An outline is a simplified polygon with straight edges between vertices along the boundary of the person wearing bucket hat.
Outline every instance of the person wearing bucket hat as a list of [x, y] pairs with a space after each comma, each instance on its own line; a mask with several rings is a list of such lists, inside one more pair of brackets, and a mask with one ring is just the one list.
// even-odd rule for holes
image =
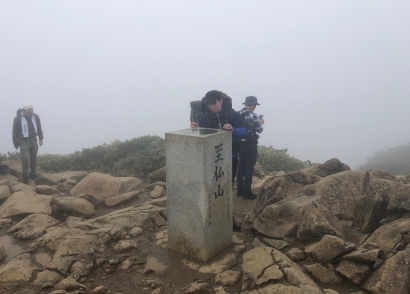
[[239, 159], [237, 177], [237, 196], [243, 196], [244, 199], [256, 199], [256, 194], [251, 192], [252, 179], [257, 157], [257, 146], [259, 137], [258, 133], [262, 133], [263, 129], [264, 120], [259, 118], [259, 117], [254, 111], [257, 105], [261, 105], [258, 102], [257, 97], [253, 96], [248, 96], [242, 104], [246, 106], [241, 109], [240, 114], [244, 121], [248, 131], [248, 134], [246, 138], [239, 141], [240, 150], [239, 153]]
[[[18, 110], [15, 118], [14, 119], [12, 133], [13, 143], [16, 149], [20, 148], [22, 163], [23, 179], [23, 183], [29, 183], [29, 178], [34, 179], [37, 179], [36, 164], [37, 156], [39, 145], [43, 146], [43, 132], [39, 116], [33, 112], [34, 107], [30, 104], [25, 104], [23, 108]], [[39, 137], [39, 141], [37, 143], [37, 136]]]

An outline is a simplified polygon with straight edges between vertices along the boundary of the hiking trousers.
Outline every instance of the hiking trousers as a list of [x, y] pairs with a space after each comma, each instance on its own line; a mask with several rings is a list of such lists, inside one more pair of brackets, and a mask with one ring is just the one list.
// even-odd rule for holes
[[19, 139], [21, 158], [22, 162], [23, 180], [28, 180], [30, 175], [31, 178], [32, 177], [36, 176], [36, 163], [38, 151], [39, 146], [38, 148], [37, 138], [36, 137], [33, 137], [29, 138]]
[[257, 147], [258, 141], [254, 140], [248, 141], [241, 141], [240, 144], [239, 159], [237, 177], [237, 190], [246, 192], [247, 191], [251, 191], [253, 172], [254, 174], [254, 167], [256, 163], [257, 157]]
[[234, 183], [235, 182], [235, 178], [237, 173], [238, 163], [238, 156], [232, 158], [232, 183]]

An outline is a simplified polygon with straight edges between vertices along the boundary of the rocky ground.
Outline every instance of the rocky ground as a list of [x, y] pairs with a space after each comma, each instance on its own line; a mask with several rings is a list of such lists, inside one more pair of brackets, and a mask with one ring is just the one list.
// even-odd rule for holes
[[37, 180], [26, 185], [18, 181], [21, 171], [20, 163], [14, 161], [2, 162], [9, 166], [9, 174], [0, 176], [0, 293], [209, 293], [250, 293], [255, 294], [274, 293], [341, 293], [410, 293], [410, 175], [398, 178], [378, 169], [366, 172], [354, 171], [335, 158], [325, 163], [299, 172], [279, 172], [274, 175], [265, 175], [261, 169], [257, 170], [253, 189], [259, 193], [256, 201], [247, 201], [234, 195], [234, 233], [232, 245], [207, 263], [198, 262], [167, 249], [167, 210], [166, 183], [159, 182], [149, 185], [134, 177], [114, 177], [105, 174], [76, 171], [53, 174], [42, 174]]

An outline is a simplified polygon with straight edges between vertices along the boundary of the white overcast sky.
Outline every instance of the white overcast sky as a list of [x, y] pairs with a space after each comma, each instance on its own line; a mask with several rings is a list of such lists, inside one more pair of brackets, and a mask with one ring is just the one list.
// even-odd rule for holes
[[113, 1], [34, 1], [0, 0], [0, 153], [14, 150], [11, 138], [12, 123], [16, 110], [27, 102], [32, 103], [42, 121], [45, 140], [40, 153], [68, 153], [116, 140], [124, 140], [145, 135], [160, 135], [189, 126], [189, 101], [202, 98], [207, 91], [214, 89], [221, 90], [233, 98], [235, 109], [239, 110], [246, 96], [256, 95], [261, 105], [255, 111], [265, 115], [265, 128], [259, 144], [289, 149], [290, 154], [300, 159], [321, 162], [336, 157], [353, 167], [366, 161], [366, 157], [379, 150], [408, 143], [410, 138], [410, 1], [342, 0], [304, 1]]

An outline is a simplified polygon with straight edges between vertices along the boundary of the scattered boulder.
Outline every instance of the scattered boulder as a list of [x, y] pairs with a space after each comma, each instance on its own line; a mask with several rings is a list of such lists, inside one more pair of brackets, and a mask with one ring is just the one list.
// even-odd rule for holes
[[211, 284], [209, 282], [201, 281], [197, 281], [191, 284], [187, 287], [186, 288], [184, 292], [186, 294], [213, 294], [215, 293], [213, 289]]
[[16, 177], [19, 177], [22, 173], [22, 162], [18, 160], [5, 160], [7, 161], [2, 161], [2, 164], [7, 166], [8, 168], [8, 173]]
[[68, 171], [64, 172], [55, 174], [50, 174], [44, 173], [40, 174], [37, 180], [36, 181], [37, 184], [42, 185], [51, 185], [49, 186], [60, 184], [58, 183], [68, 182], [73, 185], [82, 180], [88, 173], [89, 172], [83, 171]]
[[32, 186], [28, 184], [20, 183], [17, 184], [12, 186], [11, 187], [10, 189], [12, 194], [18, 192], [23, 192], [27, 194], [34, 195], [36, 195], [37, 194], [35, 188]]
[[30, 254], [24, 253], [11, 260], [7, 263], [0, 267], [0, 284], [4, 285], [14, 283], [23, 283], [27, 282], [31, 279], [33, 275], [39, 268], [33, 263], [31, 259]]
[[267, 247], [259, 247], [245, 253], [243, 256], [242, 271], [243, 271], [242, 282], [242, 291], [247, 289], [251, 289], [255, 286], [257, 281], [262, 275], [265, 269], [269, 267], [275, 263], [271, 253], [274, 249]]
[[410, 232], [410, 219], [406, 218], [402, 218], [385, 224], [380, 227], [369, 236], [363, 244], [364, 245], [371, 243], [376, 243], [380, 248], [386, 252], [401, 250], [405, 248], [409, 242], [407, 237], [407, 233]]
[[393, 175], [381, 169], [376, 169], [378, 168], [369, 170], [369, 178], [370, 180], [375, 179], [382, 179], [392, 181], [396, 181], [396, 176]]
[[117, 205], [130, 199], [136, 196], [142, 192], [140, 191], [132, 191], [134, 192], [129, 192], [121, 195], [110, 197], [105, 200], [105, 204], [110, 207]]
[[326, 177], [335, 174], [345, 171], [351, 171], [350, 167], [345, 164], [341, 163], [340, 159], [334, 158], [329, 160], [322, 164], [318, 164], [313, 166], [313, 167], [306, 169], [302, 170], [305, 172], [314, 175], [322, 177]]
[[264, 237], [263, 241], [270, 245], [272, 247], [276, 249], [281, 250], [291, 245], [287, 242], [282, 240], [278, 240], [265, 238]]
[[301, 250], [298, 248], [292, 248], [285, 254], [293, 261], [301, 261], [305, 259], [306, 257], [305, 253]]
[[103, 286], [99, 286], [95, 288], [91, 291], [91, 294], [105, 294], [110, 293], [108, 289], [106, 288], [108, 287]]
[[356, 249], [356, 245], [352, 243], [346, 242], [342, 239], [335, 236], [325, 235], [321, 240], [321, 241], [310, 245], [305, 248], [305, 253], [310, 255], [318, 262], [323, 263], [327, 263], [339, 256], [346, 253]]
[[236, 285], [239, 281], [241, 276], [241, 272], [240, 271], [228, 270], [226, 271], [225, 271], [216, 275], [215, 280], [216, 283], [219, 283], [225, 286], [230, 285]]
[[251, 215], [250, 221], [253, 222], [256, 217], [268, 206], [276, 203], [280, 201], [288, 196], [293, 194], [297, 192], [301, 187], [315, 183], [319, 181], [320, 177], [315, 176], [302, 172], [296, 171], [294, 172], [284, 173], [281, 175], [266, 179], [259, 193], [257, 198], [254, 202], [254, 206]]
[[35, 185], [35, 189], [39, 194], [48, 195], [61, 195], [61, 192], [56, 189], [51, 187], [47, 185], [37, 185], [36, 187]]
[[338, 265], [336, 268], [336, 271], [347, 278], [351, 281], [356, 284], [360, 284], [367, 275], [371, 270], [371, 267], [368, 265], [361, 264], [353, 261], [347, 260], [342, 260]]
[[38, 274], [36, 278], [33, 283], [42, 287], [43, 288], [49, 287], [53, 287], [59, 282], [64, 279], [64, 276], [54, 271], [46, 269]]
[[116, 251], [123, 251], [131, 249], [136, 248], [138, 247], [136, 242], [132, 240], [121, 240], [113, 246], [113, 250]]
[[314, 263], [316, 264], [304, 265], [304, 267], [314, 279], [321, 283], [326, 284], [332, 284], [341, 283], [344, 279], [336, 273], [335, 273], [333, 268], [328, 268], [319, 263]]
[[85, 200], [89, 202], [95, 206], [93, 207], [96, 207], [105, 202], [105, 199], [101, 198], [100, 197], [89, 194], [81, 194], [77, 196], [77, 197]]
[[0, 200], [7, 199], [11, 194], [10, 189], [9, 187], [5, 185], [1, 185], [0, 188]]
[[158, 185], [150, 192], [150, 196], [155, 199], [160, 198], [164, 196], [165, 196], [165, 191], [164, 187]]
[[54, 272], [55, 271], [63, 275], [67, 275], [70, 268], [72, 264], [76, 261], [76, 257], [72, 256], [63, 256], [59, 257], [54, 257], [52, 261], [48, 264], [46, 268]]
[[370, 180], [365, 198], [365, 202], [363, 215], [362, 220], [362, 233], [371, 233], [375, 231], [380, 225], [380, 221], [387, 216], [387, 207], [393, 195], [395, 195], [401, 186], [399, 183], [384, 179], [374, 179]]
[[97, 196], [101, 198], [107, 199], [107, 198], [123, 194], [131, 191], [143, 182], [139, 179], [134, 177], [115, 177], [100, 173], [94, 172], [89, 174], [76, 185], [70, 192], [72, 196], [77, 196], [85, 193]]
[[260, 233], [272, 238], [281, 239], [288, 236], [295, 236], [299, 226], [299, 224], [303, 217], [306, 206], [299, 201], [291, 201], [289, 200], [267, 206], [263, 210], [254, 221], [252, 225], [253, 228]]
[[83, 199], [75, 197], [70, 197], [66, 196], [68, 197], [54, 197], [53, 200], [52, 204], [57, 210], [61, 212], [65, 212], [71, 215], [78, 216], [89, 216], [93, 214], [94, 212], [94, 206], [89, 202]]
[[40, 214], [51, 215], [52, 211], [51, 204], [52, 197], [44, 195], [29, 195], [23, 192], [17, 192], [12, 195], [1, 205], [0, 210], [0, 218], [18, 217], [25, 216], [31, 214]]
[[237, 264], [237, 259], [236, 259], [239, 253], [234, 250], [233, 251], [233, 246], [230, 247], [231, 250], [226, 250], [222, 252], [200, 267], [199, 271], [200, 273], [213, 274], [218, 274], [223, 272], [227, 270], [233, 266]]
[[[383, 259], [384, 257], [384, 253], [381, 249], [367, 246], [363, 246], [365, 247], [360, 247], [355, 251], [343, 256], [342, 259], [356, 262], [373, 266], [378, 259]], [[366, 245], [370, 245], [373, 243], [370, 243]]]
[[77, 282], [75, 279], [69, 277], [61, 281], [57, 284], [55, 285], [55, 289], [58, 290], [72, 290], [81, 289], [85, 290], [86, 288], [86, 286]]
[[80, 277], [88, 276], [93, 268], [94, 268], [94, 264], [91, 262], [83, 260], [79, 261], [77, 261], [73, 263], [70, 269], [70, 272], [79, 276]]
[[319, 207], [317, 208], [313, 206], [308, 208], [305, 212], [297, 233], [298, 240], [307, 241], [311, 241], [319, 239], [326, 235], [333, 235], [338, 237], [344, 239], [342, 226], [339, 221], [327, 208], [323, 207]]
[[20, 179], [12, 175], [7, 173], [8, 174], [0, 174], [0, 180], [7, 180], [15, 182], [18, 182], [19, 180]]
[[33, 239], [41, 236], [46, 233], [46, 229], [55, 225], [59, 223], [59, 221], [50, 216], [42, 214], [32, 214], [27, 217], [15, 225], [6, 232], [11, 233], [15, 233], [15, 237], [19, 239]]
[[4, 245], [0, 245], [0, 261], [1, 261], [6, 258], [7, 254], [3, 246]]
[[131, 229], [130, 234], [131, 236], [136, 237], [143, 233], [143, 231], [144, 231], [142, 227], [135, 227]]
[[372, 273], [362, 287], [371, 293], [409, 293], [410, 289], [410, 248], [400, 252], [395, 255], [382, 264], [376, 271]]
[[390, 215], [398, 213], [402, 213], [409, 212], [410, 210], [410, 185], [405, 185], [405, 186], [392, 196], [387, 207], [388, 214]]

